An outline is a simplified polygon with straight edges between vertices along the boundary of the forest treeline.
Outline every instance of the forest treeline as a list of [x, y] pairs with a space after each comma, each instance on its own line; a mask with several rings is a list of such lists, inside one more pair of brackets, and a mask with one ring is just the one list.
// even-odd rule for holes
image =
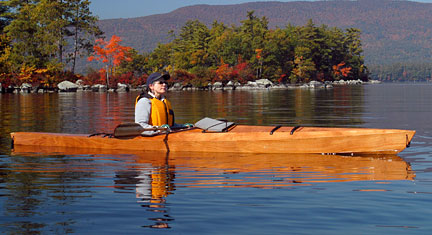
[[387, 82], [405, 82], [403, 81], [419, 82], [432, 81], [432, 63], [393, 63], [395, 64], [379, 65], [370, 65], [369, 68], [372, 72], [371, 77], [373, 79], [382, 81]]
[[19, 85], [24, 82], [37, 85], [52, 86], [61, 79], [75, 79], [79, 77], [74, 72], [77, 59], [90, 54], [93, 50], [95, 39], [100, 37], [104, 34], [97, 26], [98, 18], [92, 15], [89, 9], [90, 1], [86, 0], [8, 0], [0, 2], [0, 83], [4, 86]]
[[121, 37], [128, 45], [142, 52], [150, 52], [156, 47], [158, 42], [168, 42], [166, 33], [171, 29], [179, 30], [179, 26], [184, 25], [192, 16], [210, 27], [214, 20], [230, 25], [239, 25], [246, 15], [246, 10], [255, 10], [257, 17], [268, 16], [269, 27], [273, 29], [277, 27], [284, 28], [287, 23], [294, 25], [305, 25], [310, 18], [318, 25], [325, 24], [331, 27], [338, 27], [344, 29], [351, 27], [361, 29], [365, 61], [367, 65], [377, 65], [399, 63], [420, 63], [430, 60], [431, 49], [430, 42], [432, 35], [430, 28], [432, 24], [432, 3], [427, 3], [416, 1], [370, 0], [338, 1], [330, 1], [252, 1], [248, 3], [227, 5], [197, 5], [180, 8], [169, 13], [145, 16], [135, 18], [100, 20], [98, 24], [108, 37], [114, 34]]
[[242, 21], [240, 26], [228, 26], [216, 21], [209, 27], [197, 20], [190, 20], [183, 26], [177, 35], [171, 32], [172, 42], [160, 44], [150, 53], [139, 54], [135, 53], [131, 56], [132, 60], [122, 63], [119, 67], [118, 72], [135, 71], [137, 76], [157, 70], [165, 70], [171, 73], [177, 81], [188, 82], [195, 86], [204, 86], [209, 82], [220, 81], [224, 83], [235, 81], [242, 83], [263, 78], [284, 83], [300, 83], [314, 80], [323, 81], [368, 79], [368, 71], [364, 63], [362, 46], [358, 29], [351, 28], [344, 30], [337, 28], [330, 28], [325, 25], [317, 26], [310, 20], [305, 26], [288, 25], [284, 28], [269, 29], [267, 17], [258, 18], [253, 11], [247, 13], [247, 17]]
[[[136, 86], [144, 83], [147, 76], [154, 71], [169, 72], [173, 77], [172, 81], [199, 87], [218, 81], [225, 83], [232, 81], [243, 83], [263, 78], [282, 83], [301, 83], [313, 80], [326, 81], [357, 79], [366, 80], [370, 78], [386, 81], [402, 81], [406, 80], [419, 81], [431, 80], [431, 63], [417, 64], [413, 63], [407, 64], [374, 65], [365, 66], [360, 31], [355, 28], [343, 29], [324, 25], [316, 26], [311, 19], [304, 26], [296, 26], [289, 24], [283, 27], [269, 28], [269, 20], [265, 17], [257, 17], [252, 10], [239, 25], [228, 25], [215, 21], [211, 25], [195, 20], [187, 21], [179, 31], [170, 31], [169, 43], [161, 43], [149, 53], [140, 53], [127, 45], [123, 45], [122, 39], [116, 36], [106, 40], [97, 24], [98, 20], [89, 9], [90, 0], [9, 0], [0, 2], [0, 83], [3, 88], [29, 83], [34, 86], [53, 87], [63, 80], [75, 81], [79, 79], [89, 85], [109, 82], [110, 86], [114, 86], [119, 82]], [[89, 57], [94, 59], [99, 57], [102, 64], [90, 63], [85, 75], [75, 73], [77, 59]]]
[[[314, 80], [329, 81], [355, 79], [367, 80], [369, 73], [364, 63], [363, 53], [359, 30], [354, 28], [342, 29], [325, 25], [317, 26], [311, 20], [304, 26], [287, 25], [283, 28], [269, 29], [267, 17], [256, 17], [253, 11], [249, 12], [239, 26], [229, 26], [216, 21], [209, 27], [197, 20], [188, 21], [176, 35], [171, 31], [171, 42], [158, 45], [152, 52], [141, 54], [126, 45], [121, 45], [120, 37], [112, 37], [110, 42], [100, 38], [102, 34], [96, 24], [97, 20], [89, 10], [89, 0], [35, 0], [31, 1], [11, 0], [1, 2], [1, 63], [0, 70], [2, 86], [18, 86], [24, 82], [39, 86], [55, 86], [59, 81], [81, 79], [88, 84], [109, 81], [112, 86], [119, 82], [134, 84], [142, 84], [147, 75], [155, 71], [164, 71], [173, 75], [173, 81], [198, 87], [204, 86], [209, 82], [219, 81], [225, 83], [232, 81], [243, 83], [263, 78], [282, 83], [300, 83]], [[74, 65], [78, 56], [86, 56], [90, 54], [95, 58], [100, 58], [105, 65], [99, 70], [90, 70], [86, 76], [74, 74]]]

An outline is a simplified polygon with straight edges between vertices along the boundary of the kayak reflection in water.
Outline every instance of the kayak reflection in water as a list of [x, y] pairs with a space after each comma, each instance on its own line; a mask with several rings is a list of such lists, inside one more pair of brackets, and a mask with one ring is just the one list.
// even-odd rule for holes
[[[169, 74], [161, 74], [156, 72], [150, 75], [147, 79], [146, 86], [146, 90], [136, 98], [135, 107], [135, 122], [139, 124], [145, 129], [157, 127], [170, 128], [188, 128], [194, 126], [191, 124], [175, 124], [174, 112], [170, 102], [166, 99], [165, 94], [167, 92], [168, 88], [167, 80], [169, 80], [170, 76]], [[146, 131], [142, 134], [149, 135], [153, 135], [159, 133], [156, 131]]]

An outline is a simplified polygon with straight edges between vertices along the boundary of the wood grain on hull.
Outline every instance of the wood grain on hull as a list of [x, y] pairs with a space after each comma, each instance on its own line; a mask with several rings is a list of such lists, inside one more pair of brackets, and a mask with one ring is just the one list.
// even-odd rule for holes
[[96, 136], [88, 137], [89, 135], [52, 133], [22, 132], [11, 133], [15, 145], [50, 146], [70, 147], [104, 149], [115, 149], [157, 151], [184, 152], [226, 152], [249, 153], [305, 153], [328, 154], [338, 153], [371, 154], [395, 154], [405, 149], [413, 138], [415, 131], [407, 130], [385, 129], [347, 128], [335, 128], [301, 127], [291, 134], [292, 127], [282, 127], [271, 135], [270, 131], [275, 127], [269, 126], [244, 126], [238, 125], [229, 132], [219, 133], [203, 133], [198, 129], [177, 132], [150, 137], [137, 137], [126, 139], [120, 139]]

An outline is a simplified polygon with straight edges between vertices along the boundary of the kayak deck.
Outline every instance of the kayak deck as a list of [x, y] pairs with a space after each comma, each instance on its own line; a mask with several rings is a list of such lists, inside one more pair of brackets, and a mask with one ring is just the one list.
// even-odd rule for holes
[[325, 154], [396, 154], [408, 147], [416, 131], [408, 130], [385, 129], [349, 128], [295, 127], [254, 126], [237, 125], [228, 132], [214, 133], [215, 132], [204, 133], [199, 129], [192, 129], [149, 137], [140, 136], [122, 139], [97, 136], [90, 137], [86, 134], [41, 133], [37, 132], [16, 132], [11, 134], [14, 145], [50, 146], [84, 148], [150, 151], [193, 152], [221, 152], [244, 153], [302, 153]]

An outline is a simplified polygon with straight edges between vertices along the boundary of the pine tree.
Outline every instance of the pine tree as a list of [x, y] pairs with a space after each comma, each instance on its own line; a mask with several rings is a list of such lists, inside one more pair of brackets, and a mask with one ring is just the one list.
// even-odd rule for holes
[[[12, 8], [11, 15], [12, 20], [4, 30], [12, 41], [12, 50], [10, 59], [14, 65], [13, 71], [18, 71], [24, 66], [33, 66], [37, 68], [50, 68], [57, 71], [62, 70], [67, 62], [72, 61], [72, 72], [75, 68], [76, 59], [81, 52], [91, 53], [94, 43], [94, 38], [100, 36], [102, 33], [96, 25], [97, 18], [93, 16], [89, 10], [90, 1], [86, 0], [10, 0], [5, 2], [5, 6]], [[68, 60], [64, 60], [65, 53], [68, 53]], [[73, 43], [73, 47], [68, 46], [71, 40]]]
[[103, 33], [97, 25], [98, 17], [93, 16], [89, 8], [90, 1], [86, 0], [65, 0], [66, 8], [65, 16], [68, 21], [68, 26], [65, 31], [67, 37], [72, 37], [73, 44], [72, 48], [69, 52], [68, 60], [72, 61], [71, 70], [73, 73], [75, 70], [77, 57], [88, 55], [93, 52], [94, 40], [101, 37]]

